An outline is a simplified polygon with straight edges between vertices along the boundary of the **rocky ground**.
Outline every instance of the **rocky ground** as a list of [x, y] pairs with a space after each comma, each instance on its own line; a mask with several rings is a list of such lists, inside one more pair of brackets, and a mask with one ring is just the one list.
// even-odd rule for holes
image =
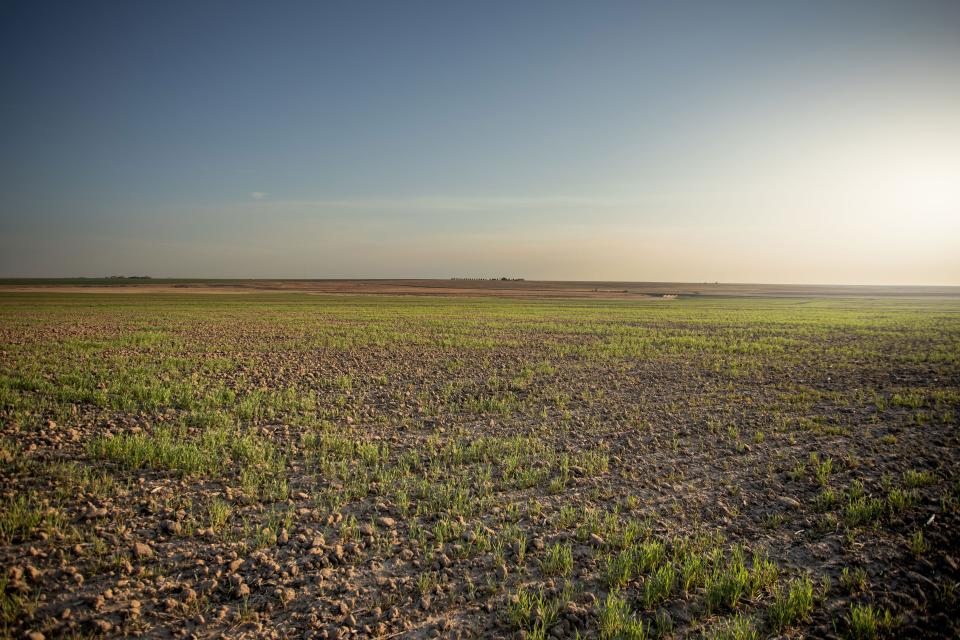
[[960, 336], [960, 304], [949, 301], [790, 300], [528, 301], [362, 297], [3, 294], [0, 298], [0, 637], [498, 637], [555, 638], [954, 637], [958, 635]]

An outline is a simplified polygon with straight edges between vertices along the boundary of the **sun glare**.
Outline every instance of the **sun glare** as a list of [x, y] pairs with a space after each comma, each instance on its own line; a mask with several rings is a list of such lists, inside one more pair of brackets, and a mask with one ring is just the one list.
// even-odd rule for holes
[[942, 166], [921, 166], [914, 167], [894, 177], [890, 186], [891, 194], [899, 208], [914, 212], [919, 217], [925, 219], [939, 219], [956, 217], [960, 212], [960, 171], [951, 172]]

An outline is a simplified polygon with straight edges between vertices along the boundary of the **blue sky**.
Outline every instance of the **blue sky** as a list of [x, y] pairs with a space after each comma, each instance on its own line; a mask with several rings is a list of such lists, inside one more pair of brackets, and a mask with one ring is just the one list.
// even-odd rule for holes
[[787, 282], [960, 283], [960, 2], [654, 3], [632, 2], [88, 2], [0, 1], [0, 133], [0, 276], [132, 274], [239, 277], [428, 277], [512, 275], [530, 278]]

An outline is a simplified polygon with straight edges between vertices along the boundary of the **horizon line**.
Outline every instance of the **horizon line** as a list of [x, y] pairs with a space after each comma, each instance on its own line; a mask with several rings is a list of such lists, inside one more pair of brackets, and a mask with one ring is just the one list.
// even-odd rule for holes
[[188, 277], [136, 275], [126, 276], [115, 275], [99, 276], [10, 276], [0, 275], [0, 282], [14, 280], [24, 281], [51, 280], [100, 280], [131, 281], [141, 283], [164, 281], [254, 281], [309, 282], [418, 281], [443, 281], [447, 282], [466, 281], [475, 281], [525, 283], [582, 283], [586, 284], [605, 283], [609, 284], [660, 285], [750, 286], [825, 287], [867, 287], [874, 288], [893, 287], [916, 288], [960, 288], [960, 283], [953, 284], [854, 283], [849, 282], [835, 283], [811, 282], [786, 282], [686, 280], [622, 280], [600, 279], [530, 279], [521, 277], [501, 276], [394, 277], [330, 277], [240, 276], [223, 277], [211, 276], [192, 276]]

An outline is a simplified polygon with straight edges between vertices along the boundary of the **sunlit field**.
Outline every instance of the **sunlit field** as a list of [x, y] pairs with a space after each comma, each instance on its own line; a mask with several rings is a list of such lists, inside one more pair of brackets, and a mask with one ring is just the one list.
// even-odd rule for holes
[[187, 636], [263, 637], [696, 638], [947, 636], [960, 634], [960, 432], [960, 301], [953, 299], [709, 299], [585, 301], [306, 295], [18, 294], [0, 293], [0, 637]]

